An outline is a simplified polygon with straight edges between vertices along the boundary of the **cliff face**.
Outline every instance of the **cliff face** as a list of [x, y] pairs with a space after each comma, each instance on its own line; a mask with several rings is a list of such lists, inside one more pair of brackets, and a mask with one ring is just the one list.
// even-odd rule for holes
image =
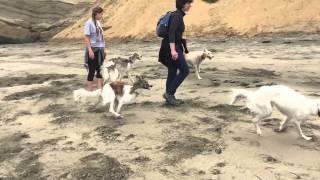
[[[220, 0], [216, 3], [210, 4], [200, 0], [195, 0], [191, 10], [186, 17], [185, 20], [187, 26], [186, 35], [190, 37], [207, 35], [220, 34], [227, 35], [231, 34], [252, 36], [260, 33], [299, 32], [318, 32], [320, 29], [320, 4], [318, 0], [224, 0]], [[175, 0], [163, 0], [159, 1], [153, 0], [106, 0], [101, 5], [105, 10], [103, 24], [106, 28], [105, 34], [107, 38], [134, 39], [147, 39], [155, 37], [155, 25], [159, 17], [167, 11], [175, 9]], [[56, 39], [75, 39], [82, 38], [83, 34], [83, 23], [91, 16], [88, 13], [73, 25], [65, 29], [54, 37]]]
[[30, 42], [38, 40], [46, 40], [50, 38], [57, 33], [61, 31], [75, 21], [75, 17], [81, 16], [88, 8], [92, 6], [94, 0], [0, 0], [0, 43], [9, 43]]

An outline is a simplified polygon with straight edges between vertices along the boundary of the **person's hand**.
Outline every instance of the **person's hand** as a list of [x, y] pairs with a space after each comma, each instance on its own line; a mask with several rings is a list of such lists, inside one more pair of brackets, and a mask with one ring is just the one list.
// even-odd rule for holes
[[178, 58], [178, 54], [174, 49], [172, 52], [171, 50], [171, 55], [173, 60], [177, 60]]
[[92, 60], [95, 58], [93, 50], [90, 48], [88, 52], [89, 52], [89, 58]]

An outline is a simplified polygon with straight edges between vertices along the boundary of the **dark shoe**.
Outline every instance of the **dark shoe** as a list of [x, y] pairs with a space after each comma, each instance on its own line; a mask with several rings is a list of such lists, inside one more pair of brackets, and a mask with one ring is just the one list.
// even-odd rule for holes
[[163, 97], [166, 101], [167, 102], [168, 102], [167, 95], [165, 92], [163, 95]]
[[176, 99], [176, 97], [174, 95], [175, 100], [179, 102], [180, 104], [184, 104], [184, 101], [180, 99]]
[[175, 99], [174, 95], [169, 95], [165, 93], [163, 96], [167, 103], [174, 106], [178, 106], [182, 104], [177, 100]]

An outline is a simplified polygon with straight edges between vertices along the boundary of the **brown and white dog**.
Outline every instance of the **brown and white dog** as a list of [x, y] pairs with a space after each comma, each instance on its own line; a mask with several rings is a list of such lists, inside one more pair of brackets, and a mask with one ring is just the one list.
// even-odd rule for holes
[[[110, 83], [104, 85], [101, 96], [102, 96], [102, 104], [105, 105], [109, 103], [110, 103], [109, 111], [117, 117], [121, 117], [120, 112], [123, 105], [133, 103], [139, 93], [135, 92], [139, 89], [150, 89], [152, 86], [141, 76], [136, 76], [133, 85], [126, 85], [122, 82], [121, 81], [117, 81]], [[114, 107], [117, 100], [118, 104], [116, 110], [116, 112], [114, 108]]]
[[206, 49], [202, 50], [204, 51], [195, 51], [189, 52], [189, 53], [185, 55], [186, 61], [195, 68], [195, 72], [198, 79], [200, 80], [203, 78], [201, 78], [199, 73], [201, 72], [200, 67], [201, 63], [206, 59], [212, 60], [211, 59], [214, 57], [212, 52]]

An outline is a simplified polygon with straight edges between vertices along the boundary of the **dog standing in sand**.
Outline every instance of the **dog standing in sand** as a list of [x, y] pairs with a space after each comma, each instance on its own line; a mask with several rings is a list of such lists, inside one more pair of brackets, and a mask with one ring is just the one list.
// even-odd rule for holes
[[133, 83], [134, 81], [131, 71], [132, 71], [133, 66], [137, 60], [141, 60], [142, 59], [142, 55], [138, 53], [135, 53], [133, 54], [127, 58], [125, 58], [119, 57], [110, 59], [110, 61], [111, 61], [115, 64], [115, 68], [118, 70], [120, 75], [119, 80], [121, 81], [125, 74], [126, 75], [127, 75], [130, 81]]
[[243, 98], [246, 99], [246, 105], [255, 115], [254, 119], [252, 120], [256, 128], [257, 134], [261, 136], [262, 134], [259, 124], [262, 120], [268, 117], [272, 114], [273, 107], [276, 107], [286, 118], [280, 124], [279, 131], [282, 131], [285, 126], [290, 122], [293, 122], [296, 126], [299, 133], [302, 138], [306, 140], [311, 140], [312, 138], [305, 135], [301, 128], [301, 123], [308, 119], [310, 115], [311, 116], [320, 116], [320, 100], [317, 100], [306, 97], [290, 88], [282, 85], [276, 85], [272, 86], [264, 86], [255, 91], [250, 91], [243, 89], [234, 89], [232, 94], [232, 98], [231, 105]]
[[186, 60], [191, 66], [195, 68], [195, 72], [198, 79], [201, 80], [202, 78], [200, 76], [201, 69], [200, 68], [201, 63], [206, 59], [212, 60], [211, 59], [214, 57], [212, 52], [206, 49], [202, 50], [204, 51], [192, 51], [185, 55]]

